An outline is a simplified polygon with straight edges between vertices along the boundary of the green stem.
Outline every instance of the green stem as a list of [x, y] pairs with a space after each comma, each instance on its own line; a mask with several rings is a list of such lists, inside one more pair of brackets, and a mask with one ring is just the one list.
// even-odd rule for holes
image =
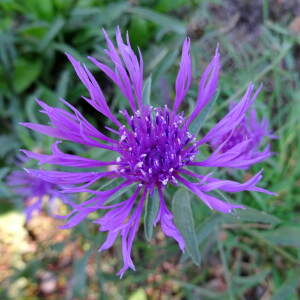
[[232, 287], [231, 275], [228, 266], [227, 261], [224, 250], [223, 244], [221, 240], [218, 236], [219, 231], [220, 230], [216, 229], [217, 241], [218, 247], [220, 254], [222, 262], [224, 269], [224, 273], [226, 282], [228, 287], [227, 292], [228, 290], [228, 295], [230, 300], [234, 300], [234, 295]]

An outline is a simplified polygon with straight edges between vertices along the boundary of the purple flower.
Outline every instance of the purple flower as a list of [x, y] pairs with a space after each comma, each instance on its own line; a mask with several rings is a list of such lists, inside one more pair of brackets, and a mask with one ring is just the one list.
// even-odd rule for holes
[[[236, 164], [231, 164], [231, 168], [246, 168], [253, 164], [257, 163], [271, 156], [270, 146], [268, 143], [262, 152], [259, 151], [265, 139], [265, 138], [274, 139], [278, 138], [270, 132], [269, 128], [269, 124], [267, 119], [265, 118], [260, 121], [258, 120], [256, 111], [253, 107], [250, 112], [243, 117], [238, 126], [234, 127], [231, 131], [212, 138], [209, 141], [214, 151], [217, 151], [225, 153], [231, 149], [235, 146], [243, 142], [243, 141], [247, 141], [247, 146], [240, 155], [239, 160]], [[236, 103], [231, 103], [230, 108], [229, 115], [234, 109]], [[246, 160], [249, 162], [245, 165], [244, 163], [240, 163], [241, 160]]]
[[50, 214], [54, 213], [56, 208], [57, 204], [55, 200], [61, 198], [59, 199], [66, 197], [60, 193], [56, 184], [50, 183], [37, 177], [35, 177], [24, 171], [14, 171], [8, 176], [7, 181], [8, 186], [12, 188], [15, 193], [21, 195], [24, 199], [25, 205], [26, 207], [25, 212], [26, 218], [26, 222], [29, 222], [33, 214], [41, 212], [43, 205], [43, 201], [46, 201], [46, 206]]
[[[107, 162], [64, 153], [54, 144], [50, 155], [40, 154], [24, 151], [27, 156], [42, 163], [80, 168], [94, 168], [95, 171], [70, 172], [41, 170], [28, 170], [31, 175], [54, 184], [66, 185], [65, 192], [89, 192], [94, 196], [80, 204], [72, 204], [72, 211], [68, 216], [69, 220], [62, 228], [71, 228], [86, 218], [90, 213], [100, 210], [108, 210], [103, 216], [94, 222], [100, 225], [100, 231], [107, 231], [107, 238], [99, 251], [109, 249], [120, 235], [122, 239], [123, 267], [118, 273], [121, 277], [128, 268], [135, 269], [131, 256], [131, 250], [138, 227], [147, 195], [151, 196], [156, 188], [159, 196], [160, 206], [154, 224], [160, 223], [164, 233], [177, 241], [181, 249], [185, 249], [185, 243], [179, 231], [174, 224], [173, 216], [166, 203], [163, 194], [168, 184], [175, 185], [182, 184], [195, 194], [210, 208], [226, 214], [237, 208], [244, 208], [239, 204], [227, 203], [209, 194], [210, 191], [217, 189], [228, 192], [255, 191], [274, 194], [256, 186], [262, 176], [260, 172], [247, 182], [242, 183], [214, 178], [210, 175], [199, 174], [187, 168], [191, 166], [210, 167], [246, 167], [265, 158], [268, 154], [258, 152], [249, 158], [243, 154], [253, 140], [247, 137], [230, 148], [217, 147], [208, 158], [199, 161], [195, 158], [202, 146], [230, 134], [241, 125], [247, 112], [254, 101], [259, 91], [254, 92], [254, 85], [250, 84], [245, 94], [236, 106], [205, 135], [199, 138], [189, 133], [189, 126], [212, 99], [217, 88], [220, 65], [220, 56], [217, 48], [212, 60], [203, 73], [199, 83], [198, 94], [194, 110], [188, 117], [178, 111], [190, 87], [192, 79], [192, 67], [190, 53], [190, 39], [186, 39], [183, 44], [181, 60], [175, 86], [175, 96], [173, 108], [148, 106], [143, 104], [143, 62], [140, 50], [137, 58], [131, 47], [129, 37], [125, 43], [118, 28], [116, 34], [117, 49], [104, 31], [107, 44], [106, 54], [112, 63], [112, 67], [105, 65], [92, 57], [88, 58], [117, 85], [129, 104], [129, 111], [123, 110], [117, 117], [113, 115], [98, 83], [88, 69], [69, 54], [67, 55], [77, 74], [89, 92], [89, 97], [82, 97], [99, 112], [107, 117], [111, 123], [111, 127], [106, 127], [114, 138], [102, 133], [87, 121], [83, 115], [73, 106], [61, 99], [72, 113], [60, 108], [53, 108], [41, 101], [36, 100], [50, 120], [51, 126], [27, 123], [21, 125], [49, 136], [78, 143], [87, 146], [115, 152], [115, 160]], [[92, 188], [98, 180], [105, 177], [122, 179], [121, 183], [113, 188], [99, 191]], [[134, 192], [127, 200], [108, 205], [108, 200], [116, 193], [125, 189], [134, 184]], [[100, 171], [99, 167], [114, 166], [110, 171]]]

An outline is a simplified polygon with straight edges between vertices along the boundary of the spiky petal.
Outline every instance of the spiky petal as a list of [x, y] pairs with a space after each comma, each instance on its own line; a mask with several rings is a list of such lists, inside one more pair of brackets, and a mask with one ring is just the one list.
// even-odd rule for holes
[[[94, 222], [99, 225], [99, 230], [107, 232], [107, 239], [98, 250], [102, 251], [111, 247], [119, 236], [122, 240], [123, 266], [118, 273], [121, 277], [128, 268], [135, 269], [131, 256], [131, 251], [142, 213], [146, 197], [151, 197], [155, 188], [159, 192], [159, 209], [153, 225], [160, 223], [164, 234], [176, 240], [183, 251], [186, 243], [173, 222], [173, 216], [167, 205], [163, 193], [169, 184], [177, 186], [179, 182], [184, 185], [210, 208], [223, 213], [229, 213], [236, 209], [243, 209], [243, 205], [224, 202], [208, 193], [217, 189], [227, 192], [254, 191], [272, 194], [256, 185], [262, 177], [261, 171], [245, 183], [240, 183], [230, 180], [221, 180], [211, 176], [191, 172], [189, 166], [212, 167], [247, 167], [262, 160], [268, 155], [268, 151], [256, 152], [249, 156], [244, 156], [245, 152], [253, 142], [248, 136], [236, 142], [232, 147], [225, 144], [243, 122], [260, 89], [254, 92], [254, 86], [250, 84], [244, 96], [208, 133], [199, 139], [189, 132], [189, 126], [203, 109], [213, 98], [216, 92], [220, 68], [220, 56], [218, 47], [212, 60], [201, 77], [194, 111], [187, 117], [178, 112], [191, 84], [192, 76], [190, 49], [190, 42], [188, 38], [184, 41], [179, 69], [175, 85], [174, 108], [145, 106], [142, 102], [143, 74], [143, 62], [140, 51], [138, 58], [131, 47], [128, 35], [125, 43], [118, 28], [116, 35], [117, 46], [115, 46], [104, 30], [107, 47], [105, 52], [113, 67], [107, 65], [92, 57], [88, 58], [116, 84], [127, 101], [128, 110], [123, 110], [117, 117], [113, 115], [108, 106], [100, 86], [87, 68], [70, 55], [67, 55], [79, 77], [87, 89], [89, 97], [83, 98], [112, 123], [111, 127], [106, 127], [111, 133], [112, 137], [102, 133], [92, 125], [87, 120], [75, 107], [62, 100], [72, 113], [60, 108], [53, 108], [40, 101], [38, 103], [50, 120], [50, 126], [28, 123], [22, 123], [27, 127], [46, 135], [91, 147], [109, 150], [116, 154], [116, 158], [109, 162], [63, 153], [58, 147], [58, 141], [52, 146], [52, 154], [40, 154], [24, 151], [29, 157], [38, 160], [40, 164], [50, 164], [77, 168], [72, 172], [52, 170], [27, 170], [31, 175], [51, 183], [64, 184], [64, 193], [89, 192], [94, 196], [80, 204], [70, 202], [71, 212], [65, 217], [69, 219], [62, 228], [71, 228], [87, 218], [89, 214], [99, 211], [108, 211]], [[196, 156], [204, 144], [212, 145], [213, 151], [209, 157], [201, 161], [196, 161]], [[122, 179], [112, 187], [104, 189], [95, 189], [99, 179]], [[130, 186], [134, 186], [134, 193], [125, 201], [116, 201], [118, 193], [126, 192]], [[255, 121], [255, 116], [251, 115], [253, 130], [260, 131]], [[99, 169], [108, 165], [114, 166], [109, 171]], [[78, 168], [90, 168], [95, 171], [78, 171]]]

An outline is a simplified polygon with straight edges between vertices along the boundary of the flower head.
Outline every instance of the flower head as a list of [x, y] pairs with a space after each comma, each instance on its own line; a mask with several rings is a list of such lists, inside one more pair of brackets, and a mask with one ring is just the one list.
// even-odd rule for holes
[[[240, 159], [248, 160], [248, 164], [240, 166], [237, 162], [237, 165], [232, 167], [240, 168], [244, 168], [249, 166], [254, 163], [264, 160], [271, 156], [270, 146], [269, 143], [261, 153], [260, 149], [263, 143], [266, 138], [273, 139], [278, 138], [270, 132], [268, 120], [265, 118], [260, 121], [259, 122], [256, 111], [253, 107], [243, 118], [238, 125], [229, 132], [225, 134], [221, 134], [211, 139], [210, 143], [213, 149], [221, 152], [225, 152], [231, 149], [235, 146], [243, 142], [243, 141], [247, 141], [247, 145], [244, 149], [240, 156]], [[230, 107], [230, 112], [234, 110], [236, 103], [231, 103], [229, 109]], [[255, 159], [252, 162], [251, 159]]]
[[[41, 170], [29, 170], [31, 175], [50, 182], [65, 185], [65, 192], [89, 192], [94, 196], [80, 204], [71, 203], [72, 209], [68, 221], [62, 228], [71, 228], [86, 218], [90, 213], [100, 210], [108, 211], [94, 222], [100, 225], [100, 231], [108, 231], [107, 239], [101, 247], [101, 251], [111, 247], [119, 235], [122, 239], [122, 248], [124, 265], [118, 273], [121, 277], [128, 268], [135, 269], [131, 256], [132, 245], [138, 228], [146, 197], [156, 190], [159, 196], [160, 205], [154, 224], [160, 223], [164, 233], [177, 241], [181, 249], [185, 249], [185, 242], [173, 221], [173, 216], [166, 203], [163, 192], [169, 184], [173, 185], [182, 184], [195, 194], [210, 208], [228, 214], [234, 209], [244, 207], [239, 204], [227, 203], [209, 194], [210, 191], [217, 189], [229, 192], [237, 192], [249, 190], [273, 194], [256, 186], [262, 176], [260, 172], [244, 184], [228, 180], [221, 180], [208, 175], [199, 174], [189, 169], [190, 166], [211, 167], [245, 167], [259, 161], [266, 156], [263, 152], [250, 157], [243, 155], [251, 141], [247, 137], [230, 148], [224, 149], [217, 147], [209, 157], [204, 160], [197, 161], [196, 156], [202, 146], [231, 133], [242, 124], [247, 112], [259, 92], [254, 92], [254, 86], [250, 84], [245, 94], [236, 106], [205, 135], [199, 138], [189, 132], [189, 126], [203, 109], [212, 99], [217, 88], [220, 65], [220, 57], [218, 49], [210, 63], [204, 71], [199, 83], [198, 94], [194, 110], [190, 115], [186, 116], [178, 111], [190, 87], [192, 78], [192, 67], [190, 53], [190, 42], [188, 38], [184, 41], [180, 65], [175, 86], [175, 96], [173, 108], [165, 107], [154, 107], [143, 104], [143, 62], [140, 51], [138, 58], [131, 47], [129, 37], [125, 43], [118, 28], [116, 33], [117, 49], [104, 30], [107, 46], [106, 54], [114, 66], [108, 66], [92, 57], [88, 58], [117, 85], [129, 104], [129, 110], [122, 111], [118, 116], [114, 116], [109, 107], [98, 83], [88, 69], [69, 54], [67, 55], [79, 77], [89, 92], [89, 97], [82, 97], [92, 106], [111, 121], [111, 127], [106, 127], [112, 134], [108, 136], [101, 132], [88, 122], [76, 108], [62, 100], [72, 113], [60, 108], [53, 108], [41, 101], [36, 100], [42, 108], [42, 112], [50, 118], [51, 126], [28, 123], [22, 123], [27, 127], [50, 136], [88, 146], [113, 151], [116, 158], [112, 161], [101, 161], [76, 155], [63, 153], [56, 142], [52, 148], [52, 154], [48, 155], [23, 151], [30, 157], [42, 163], [80, 168], [94, 168], [95, 171], [70, 172]], [[98, 180], [104, 178], [121, 178], [121, 183], [111, 189], [97, 190], [91, 188]], [[131, 185], [135, 186], [132, 195], [126, 200], [108, 205], [107, 201], [116, 193], [125, 189]], [[98, 169], [106, 166], [115, 166], [108, 171]]]
[[26, 208], [25, 210], [26, 222], [29, 222], [33, 215], [33, 214], [41, 212], [43, 205], [43, 200], [47, 201], [46, 202], [46, 206], [50, 213], [50, 214], [55, 211], [56, 199], [63, 197], [60, 193], [56, 184], [50, 183], [37, 177], [31, 175], [25, 171], [18, 170], [13, 172], [9, 175], [7, 179], [7, 183], [13, 190], [17, 194], [21, 195], [24, 199], [25, 204]]

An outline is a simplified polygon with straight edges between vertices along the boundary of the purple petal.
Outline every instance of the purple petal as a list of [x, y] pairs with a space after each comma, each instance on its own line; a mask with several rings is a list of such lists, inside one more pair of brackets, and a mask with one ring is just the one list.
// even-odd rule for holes
[[239, 208], [244, 209], [244, 206], [240, 205], [236, 205], [231, 203], [229, 203], [222, 201], [221, 200], [210, 195], [206, 194], [200, 190], [200, 189], [197, 185], [190, 182], [189, 182], [183, 178], [176, 174], [176, 178], [188, 188], [195, 194], [211, 209], [216, 210], [223, 213], [231, 213], [234, 209]]
[[185, 247], [185, 244], [184, 240], [179, 231], [176, 227], [173, 221], [173, 217], [174, 218], [172, 214], [167, 207], [164, 200], [162, 191], [163, 190], [159, 189], [160, 205], [160, 207], [158, 215], [159, 216], [162, 230], [166, 236], [172, 237], [175, 241], [176, 240], [181, 250], [184, 251]]
[[69, 166], [83, 168], [90, 168], [106, 166], [115, 165], [119, 164], [115, 161], [111, 161], [105, 162], [91, 159], [82, 157], [76, 155], [66, 154], [61, 151], [58, 147], [59, 142], [55, 142], [52, 146], [52, 150], [53, 154], [51, 155], [40, 154], [25, 150], [20, 150], [30, 158], [38, 160], [40, 164], [51, 164], [56, 165]]
[[83, 67], [80, 62], [73, 58], [70, 54], [66, 53], [67, 56], [73, 66], [76, 73], [89, 92], [91, 99], [83, 98], [88, 102], [96, 109], [100, 112], [107, 117], [118, 126], [120, 126], [120, 123], [111, 112], [107, 104], [106, 100], [100, 87], [94, 77], [84, 64]]
[[181, 60], [178, 74], [177, 75], [175, 89], [175, 98], [173, 112], [175, 115], [181, 103], [188, 91], [189, 90], [192, 78], [192, 67], [190, 53], [190, 39], [186, 38], [183, 45], [182, 50]]
[[253, 84], [250, 84], [245, 94], [239, 103], [222, 119], [197, 143], [199, 145], [224, 135], [229, 132], [237, 126], [238, 126], [240, 122], [244, 119], [246, 113], [251, 105], [255, 100], [257, 96], [261, 89], [261, 87], [252, 95], [254, 87]]
[[216, 50], [215, 55], [212, 60], [203, 73], [199, 84], [197, 101], [194, 110], [190, 116], [187, 120], [187, 127], [194, 120], [202, 109], [212, 100], [215, 93], [217, 89], [218, 80], [220, 67], [221, 67], [220, 62], [220, 56], [219, 51], [217, 46]]
[[59, 171], [42, 170], [26, 169], [24, 170], [33, 176], [49, 182], [62, 185], [67, 184], [78, 184], [101, 178], [111, 174], [111, 172], [79, 172], [75, 173]]

